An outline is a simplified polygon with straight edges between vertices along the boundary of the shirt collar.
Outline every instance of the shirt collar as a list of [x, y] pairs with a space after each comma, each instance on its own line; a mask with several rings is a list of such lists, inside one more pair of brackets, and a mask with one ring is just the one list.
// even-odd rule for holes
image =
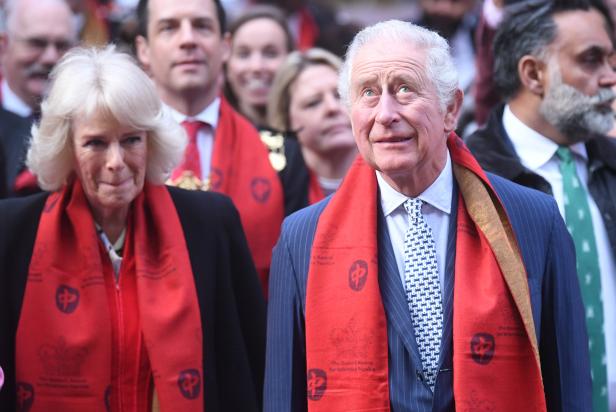
[[11, 90], [6, 79], [3, 79], [0, 86], [2, 94], [2, 105], [5, 110], [12, 112], [22, 117], [29, 117], [32, 113], [32, 109], [18, 96]]
[[[445, 166], [435, 181], [424, 191], [417, 198], [437, 209], [447, 214], [451, 214], [451, 206], [453, 181], [453, 177], [450, 154], [448, 150]], [[376, 171], [377, 180], [379, 187], [381, 198], [381, 205], [385, 216], [388, 216], [401, 206], [409, 197], [397, 191], [385, 181], [380, 172]]]
[[188, 116], [176, 110], [170, 106], [164, 105], [167, 109], [173, 118], [176, 122], [181, 123], [186, 120], [197, 120], [205, 123], [210, 125], [214, 130], [216, 129], [219, 117], [220, 105], [221, 101], [219, 97], [218, 97], [213, 101], [202, 111], [194, 116]]
[[[525, 124], [518, 118], [513, 113], [508, 105], [506, 105], [503, 114], [503, 126], [513, 145], [515, 150], [523, 165], [532, 171], [536, 171], [550, 161], [555, 154], [559, 146], [553, 141], [537, 132]], [[588, 159], [587, 152], [584, 143], [577, 143], [570, 146], [571, 151], [586, 160]]]

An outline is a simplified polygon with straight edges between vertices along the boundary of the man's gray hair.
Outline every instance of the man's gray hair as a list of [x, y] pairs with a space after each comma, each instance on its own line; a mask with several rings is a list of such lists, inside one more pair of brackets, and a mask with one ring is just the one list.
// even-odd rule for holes
[[184, 131], [163, 108], [153, 82], [137, 65], [133, 58], [127, 54], [116, 52], [113, 45], [103, 49], [89, 48], [74, 48], [63, 57], [51, 73], [51, 87], [48, 97], [41, 103], [41, 123], [32, 127], [31, 145], [28, 151], [26, 164], [37, 177], [40, 187], [46, 190], [58, 190], [74, 170], [73, 133], [73, 121], [77, 118], [86, 120], [98, 115], [108, 116], [122, 125], [146, 132], [148, 152], [146, 178], [154, 184], [162, 184], [182, 157], [187, 140]]
[[351, 73], [354, 60], [359, 50], [366, 44], [378, 39], [381, 43], [383, 48], [388, 48], [390, 43], [402, 40], [414, 43], [417, 47], [426, 49], [427, 53], [426, 60], [426, 75], [434, 84], [442, 109], [453, 101], [458, 85], [458, 73], [450, 53], [450, 49], [446, 40], [437, 33], [411, 23], [398, 20], [388, 20], [365, 28], [356, 35], [347, 50], [344, 62], [340, 72], [338, 88], [343, 104], [350, 108], [350, 99]]

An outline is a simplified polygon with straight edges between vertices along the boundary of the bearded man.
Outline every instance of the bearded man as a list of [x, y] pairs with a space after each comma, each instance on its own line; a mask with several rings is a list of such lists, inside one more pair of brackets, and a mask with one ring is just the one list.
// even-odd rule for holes
[[614, 115], [610, 106], [615, 96], [611, 89], [616, 84], [616, 75], [608, 60], [614, 52], [610, 34], [613, 30], [613, 24], [603, 3], [583, 2], [568, 4], [540, 0], [511, 6], [496, 35], [494, 43], [494, 80], [506, 103], [493, 111], [485, 129], [475, 132], [468, 140], [468, 145], [483, 168], [518, 183], [553, 195], [575, 243], [578, 278], [584, 302], [591, 360], [594, 411], [616, 411], [616, 142], [603, 136], [612, 128]]

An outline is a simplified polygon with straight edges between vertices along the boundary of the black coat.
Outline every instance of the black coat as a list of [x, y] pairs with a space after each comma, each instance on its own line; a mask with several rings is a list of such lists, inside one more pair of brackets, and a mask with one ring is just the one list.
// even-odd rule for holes
[[[484, 169], [522, 185], [536, 189], [552, 195], [551, 185], [543, 178], [524, 167], [514, 149], [513, 145], [502, 124], [503, 104], [491, 112], [488, 122], [484, 128], [476, 131], [467, 139], [467, 144], [471, 151]], [[609, 138], [604, 136], [595, 136], [586, 142], [586, 147], [589, 160], [588, 167], [589, 174], [588, 189], [602, 216], [608, 236], [612, 253], [616, 258], [616, 139]]]
[[[188, 191], [175, 188], [168, 188], [177, 210], [187, 243], [201, 314], [204, 348], [204, 399], [206, 411], [256, 411], [261, 409], [264, 367], [265, 333], [265, 302], [236, 209], [226, 196], [211, 192]], [[5, 372], [5, 386], [0, 392], [0, 411], [15, 411], [15, 339], [30, 261], [41, 212], [48, 194], [44, 193], [21, 198], [0, 200], [0, 364]]]
[[8, 196], [14, 196], [13, 187], [16, 177], [23, 168], [29, 140], [32, 123], [30, 119], [21, 117], [0, 107], [0, 142], [1, 150], [4, 152], [6, 163], [4, 168], [5, 172], [4, 176], [0, 173], [0, 177], [2, 177]]

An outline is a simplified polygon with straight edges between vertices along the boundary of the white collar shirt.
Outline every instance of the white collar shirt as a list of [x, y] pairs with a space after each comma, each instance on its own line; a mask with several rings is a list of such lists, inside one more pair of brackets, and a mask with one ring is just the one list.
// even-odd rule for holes
[[[453, 182], [453, 176], [450, 155], [447, 151], [447, 160], [445, 166], [435, 181], [423, 192], [417, 198], [423, 200], [422, 214], [432, 231], [436, 250], [439, 280], [442, 294], [444, 290], [445, 269], [447, 246], [451, 209]], [[402, 204], [409, 198], [405, 195], [398, 192], [386, 182], [377, 170], [376, 175], [380, 193], [380, 201], [399, 272], [400, 280], [404, 285], [404, 244], [405, 234], [409, 226], [408, 215]]]
[[6, 110], [16, 114], [16, 115], [26, 118], [32, 115], [32, 109], [18, 96], [12, 91], [7, 82], [6, 79], [3, 79], [0, 85], [2, 94], [2, 107]]

